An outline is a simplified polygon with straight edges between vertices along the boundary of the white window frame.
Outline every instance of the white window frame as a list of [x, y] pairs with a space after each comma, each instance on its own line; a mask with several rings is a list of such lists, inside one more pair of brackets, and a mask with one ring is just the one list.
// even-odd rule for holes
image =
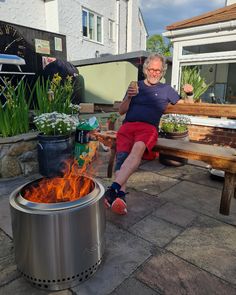
[[108, 37], [110, 41], [114, 42], [115, 40], [115, 22], [113, 20], [109, 19], [108, 20]]
[[[85, 8], [82, 8], [82, 30], [83, 38], [87, 40], [101, 44], [103, 43], [103, 18], [101, 15], [90, 10]], [[94, 24], [93, 22], [94, 38], [90, 36], [90, 26], [89, 15], [93, 15], [94, 19], [93, 17]], [[87, 29], [87, 36], [84, 35], [83, 27], [84, 23], [83, 14], [86, 13], [87, 15], [87, 21], [86, 25]], [[98, 40], [98, 18], [102, 19], [101, 20], [101, 40]]]
[[236, 50], [232, 51], [227, 51], [207, 53], [193, 54], [183, 55], [183, 48], [187, 46], [199, 45], [219, 43], [223, 42], [232, 41], [236, 41], [236, 35], [226, 35], [217, 37], [210, 36], [207, 38], [202, 39], [198, 38], [190, 40], [183, 40], [174, 42], [173, 55], [173, 62], [172, 66], [175, 71], [172, 71], [172, 80], [171, 85], [178, 91], [180, 87], [180, 82], [181, 72], [182, 66], [193, 65], [221, 63], [230, 63], [235, 62], [236, 58]]

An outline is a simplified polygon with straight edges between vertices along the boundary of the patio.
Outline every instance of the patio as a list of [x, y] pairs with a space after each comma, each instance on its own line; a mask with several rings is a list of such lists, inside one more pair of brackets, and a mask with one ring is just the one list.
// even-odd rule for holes
[[[231, 212], [229, 216], [223, 216], [218, 213], [222, 185], [220, 181], [211, 180], [204, 163], [192, 162], [185, 166], [173, 168], [163, 166], [156, 161], [151, 162], [143, 162], [139, 169], [129, 180], [128, 211], [128, 216], [116, 216], [108, 211], [107, 215], [106, 238], [106, 248], [103, 262], [93, 277], [82, 284], [71, 289], [57, 292], [47, 292], [34, 288], [23, 279], [16, 269], [12, 239], [8, 199], [10, 192], [19, 185], [37, 177], [37, 175], [0, 180], [0, 294], [32, 295], [45, 294], [54, 294], [67, 295], [72, 294], [101, 295], [110, 294], [114, 295], [123, 294], [147, 295], [156, 294], [207, 294], [236, 294], [236, 200], [232, 199]], [[106, 179], [106, 168], [109, 152], [99, 151], [97, 178], [106, 186], [110, 184], [110, 179]]]

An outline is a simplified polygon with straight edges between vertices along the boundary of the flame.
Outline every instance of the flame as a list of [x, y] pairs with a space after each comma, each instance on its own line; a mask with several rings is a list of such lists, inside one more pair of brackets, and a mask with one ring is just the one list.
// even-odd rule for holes
[[93, 171], [91, 171], [92, 166], [88, 166], [96, 153], [97, 143], [92, 141], [89, 145], [89, 152], [84, 158], [83, 156], [84, 163], [82, 167], [79, 167], [76, 159], [70, 160], [65, 161], [65, 166], [62, 177], [56, 177], [49, 179], [45, 178], [38, 182], [36, 186], [31, 185], [24, 193], [24, 198], [30, 201], [40, 203], [52, 203], [72, 201], [76, 200], [87, 195], [92, 191], [94, 187], [94, 183], [92, 179], [87, 176], [91, 175]]

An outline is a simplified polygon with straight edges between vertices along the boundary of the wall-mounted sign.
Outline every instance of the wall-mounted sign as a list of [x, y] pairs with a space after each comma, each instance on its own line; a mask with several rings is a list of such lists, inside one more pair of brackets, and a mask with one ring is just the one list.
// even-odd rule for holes
[[42, 56], [42, 66], [44, 70], [45, 66], [52, 62], [56, 60], [56, 59], [57, 58], [53, 57]]
[[62, 39], [57, 37], [54, 37], [55, 49], [55, 50], [60, 51], [62, 51]]
[[46, 54], [50, 54], [50, 42], [46, 40], [36, 39], [35, 40], [35, 49], [36, 53]]

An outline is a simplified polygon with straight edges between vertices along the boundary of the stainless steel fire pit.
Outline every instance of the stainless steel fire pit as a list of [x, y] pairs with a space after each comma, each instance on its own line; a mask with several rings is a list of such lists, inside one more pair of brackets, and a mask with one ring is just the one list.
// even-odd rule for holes
[[89, 194], [80, 199], [73, 201], [58, 203], [37, 203], [26, 200], [23, 196], [24, 190], [29, 186], [35, 184], [35, 182], [31, 182], [15, 190], [10, 197], [10, 201], [15, 257], [17, 265], [19, 270], [25, 278], [37, 287], [50, 290], [62, 290], [73, 286], [87, 279], [95, 273], [101, 261], [103, 255], [105, 244], [104, 238], [105, 224], [105, 215], [103, 203], [104, 188], [97, 180], [93, 179], [94, 184], [94, 188]]

